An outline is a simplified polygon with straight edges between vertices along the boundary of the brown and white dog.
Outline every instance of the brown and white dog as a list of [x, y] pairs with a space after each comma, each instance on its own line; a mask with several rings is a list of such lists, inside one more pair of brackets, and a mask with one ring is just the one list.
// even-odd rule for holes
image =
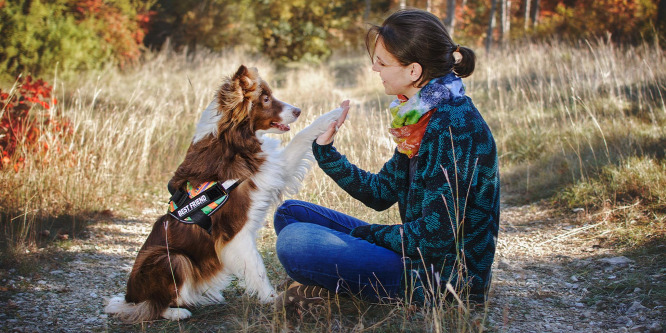
[[257, 296], [264, 304], [273, 301], [276, 295], [267, 275], [262, 258], [256, 247], [257, 232], [263, 225], [269, 208], [280, 201], [283, 193], [294, 194], [298, 190], [312, 159], [311, 143], [341, 115], [341, 108], [326, 113], [296, 135], [286, 147], [282, 148], [279, 140], [263, 136], [267, 133], [284, 133], [290, 130], [289, 125], [299, 117], [301, 110], [276, 99], [266, 82], [261, 79], [256, 70], [240, 66], [235, 74], [225, 80], [216, 97], [203, 113], [192, 142], [182, 163], [177, 169], [169, 185], [182, 189], [188, 182], [195, 188], [203, 182], [237, 180], [241, 183], [230, 193], [227, 202], [212, 215], [210, 234], [200, 226], [180, 222], [168, 214], [161, 216], [154, 224], [152, 230], [138, 254], [129, 278], [125, 296], [113, 297], [105, 308], [106, 313], [115, 314], [124, 321], [133, 323], [161, 318], [175, 320], [188, 318], [192, 313], [183, 307], [221, 303], [225, 300], [221, 293], [229, 284], [234, 276], [244, 280], [246, 291]]

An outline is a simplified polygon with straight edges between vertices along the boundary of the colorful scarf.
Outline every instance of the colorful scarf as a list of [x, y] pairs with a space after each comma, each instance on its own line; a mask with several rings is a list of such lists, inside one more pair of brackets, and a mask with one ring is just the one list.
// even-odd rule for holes
[[417, 154], [423, 136], [430, 118], [436, 105], [443, 101], [451, 101], [463, 97], [466, 93], [461, 79], [450, 73], [445, 76], [433, 79], [426, 85], [411, 99], [403, 95], [398, 95], [398, 98], [390, 104], [389, 109], [393, 117], [389, 131], [393, 135], [394, 140], [397, 144], [398, 151], [407, 155], [410, 159]]

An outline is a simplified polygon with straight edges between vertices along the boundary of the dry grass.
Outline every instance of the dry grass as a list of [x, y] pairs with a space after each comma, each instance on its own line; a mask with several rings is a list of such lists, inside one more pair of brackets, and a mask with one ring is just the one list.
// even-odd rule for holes
[[[72, 120], [75, 129], [68, 156], [51, 155], [49, 160], [29, 159], [21, 171], [0, 170], [0, 225], [4, 230], [4, 254], [17, 259], [38, 241], [37, 233], [56, 216], [73, 216], [71, 229], [98, 211], [124, 216], [139, 216], [144, 210], [159, 211], [166, 209], [166, 183], [183, 157], [201, 110], [208, 104], [223, 76], [231, 74], [241, 63], [259, 68], [260, 74], [271, 83], [278, 98], [303, 108], [305, 114], [292, 129], [293, 134], [320, 114], [337, 106], [344, 99], [352, 99], [350, 118], [336, 140], [336, 145], [350, 160], [368, 171], [378, 171], [393, 152], [393, 144], [386, 130], [389, 120], [385, 109], [391, 99], [385, 95], [376, 73], [371, 72], [366, 56], [336, 59], [322, 66], [298, 67], [278, 73], [267, 59], [246, 57], [241, 50], [220, 54], [199, 54], [194, 57], [172, 53], [154, 54], [139, 68], [82, 74], [75, 82], [55, 82], [58, 105], [53, 111]], [[666, 143], [666, 59], [659, 45], [645, 44], [633, 47], [619, 47], [601, 40], [570, 45], [557, 42], [521, 45], [490, 55], [480, 54], [476, 73], [466, 81], [467, 91], [492, 128], [499, 148], [505, 202], [527, 202], [547, 198], [564, 208], [583, 207], [592, 211], [634, 205], [630, 215], [616, 215], [620, 230], [632, 230], [632, 220], [658, 231], [648, 234], [641, 232], [618, 233], [629, 246], [664, 236], [666, 185], [665, 151]], [[366, 305], [348, 299], [303, 323], [303, 330], [378, 331], [399, 329], [419, 331], [476, 330], [483, 324], [483, 311], [477, 319], [448, 305], [415, 311], [407, 305]], [[314, 168], [297, 197], [350, 214], [372, 223], [400, 223], [396, 207], [377, 214], [345, 194], [318, 169]], [[228, 299], [238, 305], [235, 314], [219, 314], [225, 326], [238, 331], [276, 331], [289, 325], [283, 314], [256, 307], [256, 302], [239, 295]], [[262, 230], [260, 245], [274, 282], [286, 279], [272, 249], [275, 239], [271, 229]], [[163, 323], [162, 329], [168, 331], [197, 327], [196, 321], [189, 323]], [[211, 321], [215, 313], [202, 317]]]

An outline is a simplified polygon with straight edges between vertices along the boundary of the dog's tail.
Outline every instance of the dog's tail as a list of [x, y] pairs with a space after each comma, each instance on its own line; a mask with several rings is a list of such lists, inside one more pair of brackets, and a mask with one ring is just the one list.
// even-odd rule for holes
[[145, 321], [159, 319], [163, 309], [158, 306], [156, 306], [149, 301], [145, 301], [138, 303], [129, 303], [125, 301], [124, 297], [120, 296], [117, 296], [110, 299], [104, 310], [104, 313], [113, 314], [124, 322], [129, 323], [139, 323]]

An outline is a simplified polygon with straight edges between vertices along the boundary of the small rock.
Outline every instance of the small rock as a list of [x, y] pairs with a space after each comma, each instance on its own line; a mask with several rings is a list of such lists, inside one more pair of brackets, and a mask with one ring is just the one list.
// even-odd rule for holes
[[630, 316], [635, 315], [647, 309], [647, 308], [637, 301], [634, 301], [627, 311], [626, 310], [626, 314]]
[[578, 302], [574, 304], [575, 306], [576, 307], [581, 308], [586, 306], [582, 303]]
[[630, 318], [626, 316], [621, 316], [616, 319], [616, 323], [624, 327], [629, 327], [633, 326], [633, 320]]
[[634, 263], [634, 261], [633, 260], [623, 256], [618, 256], [620, 257], [605, 258], [599, 259], [599, 261], [612, 265], [619, 265], [617, 266], [628, 265]]
[[583, 208], [574, 208], [573, 211], [575, 213], [581, 213], [585, 211], [585, 209]]
[[633, 292], [634, 293], [639, 293], [643, 290], [641, 289], [637, 287], [636, 287]]
[[577, 277], [574, 275], [573, 275], [570, 277], [571, 281], [576, 282], [578, 282], [579, 281]]
[[50, 236], [50, 230], [43, 230], [40, 232], [40, 236], [46, 238]]
[[632, 327], [630, 330], [630, 332], [642, 332], [646, 330], [647, 329], [645, 325], [639, 325]]
[[658, 323], [657, 324], [656, 322], [651, 325], [650, 324], [649, 331], [651, 333], [662, 333], [663, 331], [663, 330], [662, 326]]

